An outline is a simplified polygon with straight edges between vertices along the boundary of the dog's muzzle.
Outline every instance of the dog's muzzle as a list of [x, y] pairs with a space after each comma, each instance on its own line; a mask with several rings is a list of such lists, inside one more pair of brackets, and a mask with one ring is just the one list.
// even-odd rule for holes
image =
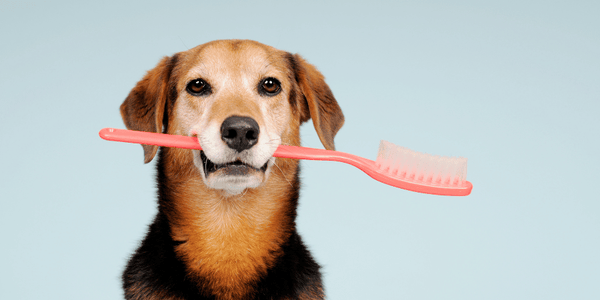
[[203, 169], [206, 177], [213, 173], [222, 169], [223, 175], [236, 175], [240, 176], [247, 175], [251, 173], [251, 171], [260, 171], [264, 173], [268, 166], [268, 160], [261, 168], [256, 168], [243, 162], [240, 160], [235, 160], [235, 161], [223, 164], [215, 164], [205, 155], [204, 151], [200, 151], [200, 157], [203, 165]]
[[268, 161], [261, 167], [245, 162], [248, 157], [249, 152], [258, 142], [260, 131], [259, 125], [253, 118], [242, 116], [230, 116], [223, 121], [220, 128], [221, 139], [229, 149], [227, 156], [231, 157], [231, 161], [224, 163], [216, 163], [210, 160], [203, 151], [199, 152], [205, 176], [207, 178], [212, 174], [218, 174], [218, 176], [246, 176], [258, 172], [264, 173], [268, 166]]

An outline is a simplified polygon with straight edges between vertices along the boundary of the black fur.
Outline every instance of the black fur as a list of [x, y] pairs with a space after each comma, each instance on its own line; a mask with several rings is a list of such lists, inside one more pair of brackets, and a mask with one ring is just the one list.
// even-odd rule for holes
[[[184, 264], [176, 255], [174, 249], [178, 242], [173, 241], [170, 235], [170, 226], [165, 213], [170, 207], [169, 193], [163, 169], [164, 165], [163, 152], [161, 148], [157, 165], [157, 181], [159, 189], [159, 212], [150, 226], [147, 235], [140, 246], [130, 260], [122, 277], [126, 299], [145, 299], [155, 292], [170, 297], [178, 297], [175, 299], [216, 299], [200, 289], [202, 283], [194, 282], [187, 276]], [[294, 226], [291, 235], [282, 246], [283, 254], [277, 261], [257, 283], [254, 290], [253, 299], [296, 299], [300, 294], [318, 295], [323, 298], [323, 291], [319, 266], [314, 260], [303, 243]], [[293, 191], [289, 200], [291, 204], [290, 214], [293, 223], [296, 216], [296, 210], [299, 194], [299, 167], [293, 185]], [[127, 291], [133, 286], [137, 286], [137, 295], [128, 295]]]

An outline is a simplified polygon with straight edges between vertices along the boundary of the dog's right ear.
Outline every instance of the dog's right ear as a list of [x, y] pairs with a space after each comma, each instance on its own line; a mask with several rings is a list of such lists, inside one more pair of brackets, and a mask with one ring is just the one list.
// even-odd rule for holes
[[[170, 83], [171, 74], [177, 60], [177, 55], [163, 58], [154, 69], [150, 70], [137, 84], [131, 91], [120, 107], [121, 116], [127, 128], [133, 130], [160, 133], [167, 124], [163, 124], [163, 119], [165, 115], [167, 99], [175, 89]], [[144, 150], [144, 163], [148, 163], [153, 159], [157, 152], [159, 146], [147, 145], [142, 145]]]

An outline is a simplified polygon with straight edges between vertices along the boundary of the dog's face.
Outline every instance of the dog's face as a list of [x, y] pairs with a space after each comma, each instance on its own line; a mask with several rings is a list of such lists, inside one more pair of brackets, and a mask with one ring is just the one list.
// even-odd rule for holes
[[289, 97], [292, 86], [288, 65], [283, 53], [252, 44], [239, 44], [235, 46], [220, 43], [205, 46], [186, 59], [190, 67], [177, 82], [178, 97], [175, 103], [174, 112], [177, 116], [172, 133], [182, 135], [197, 136], [203, 151], [193, 150], [194, 161], [206, 185], [210, 188], [223, 190], [230, 194], [237, 194], [248, 188], [255, 188], [261, 185], [268, 177], [274, 161], [273, 154], [282, 141], [282, 137], [290, 136], [293, 120]]
[[[120, 108], [126, 125], [130, 129], [198, 137], [202, 150], [185, 150], [207, 188], [223, 191], [225, 195], [236, 195], [247, 189], [257, 188], [265, 183], [276, 163], [273, 154], [280, 144], [299, 145], [299, 125], [311, 117], [322, 142], [327, 149], [333, 149], [333, 138], [343, 123], [343, 114], [320, 73], [311, 65], [298, 56], [252, 41], [233, 40], [211, 42], [164, 59], [139, 82]], [[156, 146], [144, 146], [146, 163], [150, 161], [156, 153]]]

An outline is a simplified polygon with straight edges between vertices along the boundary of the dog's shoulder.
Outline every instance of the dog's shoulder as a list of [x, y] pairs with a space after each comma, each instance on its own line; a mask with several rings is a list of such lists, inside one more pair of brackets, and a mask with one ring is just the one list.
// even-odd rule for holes
[[283, 255], [263, 279], [257, 284], [257, 295], [256, 299], [289, 299], [324, 299], [324, 294], [322, 282], [321, 283], [320, 267], [313, 258], [302, 241], [300, 236], [294, 231], [287, 243], [283, 245]]
[[185, 267], [183, 263], [175, 256], [174, 247], [178, 244], [171, 239], [169, 232], [169, 224], [165, 215], [159, 212], [152, 223], [149, 228], [148, 233], [135, 253], [131, 258], [122, 276], [122, 280], [126, 299], [208, 299], [212, 298], [203, 298], [199, 293], [195, 285], [186, 278]]

